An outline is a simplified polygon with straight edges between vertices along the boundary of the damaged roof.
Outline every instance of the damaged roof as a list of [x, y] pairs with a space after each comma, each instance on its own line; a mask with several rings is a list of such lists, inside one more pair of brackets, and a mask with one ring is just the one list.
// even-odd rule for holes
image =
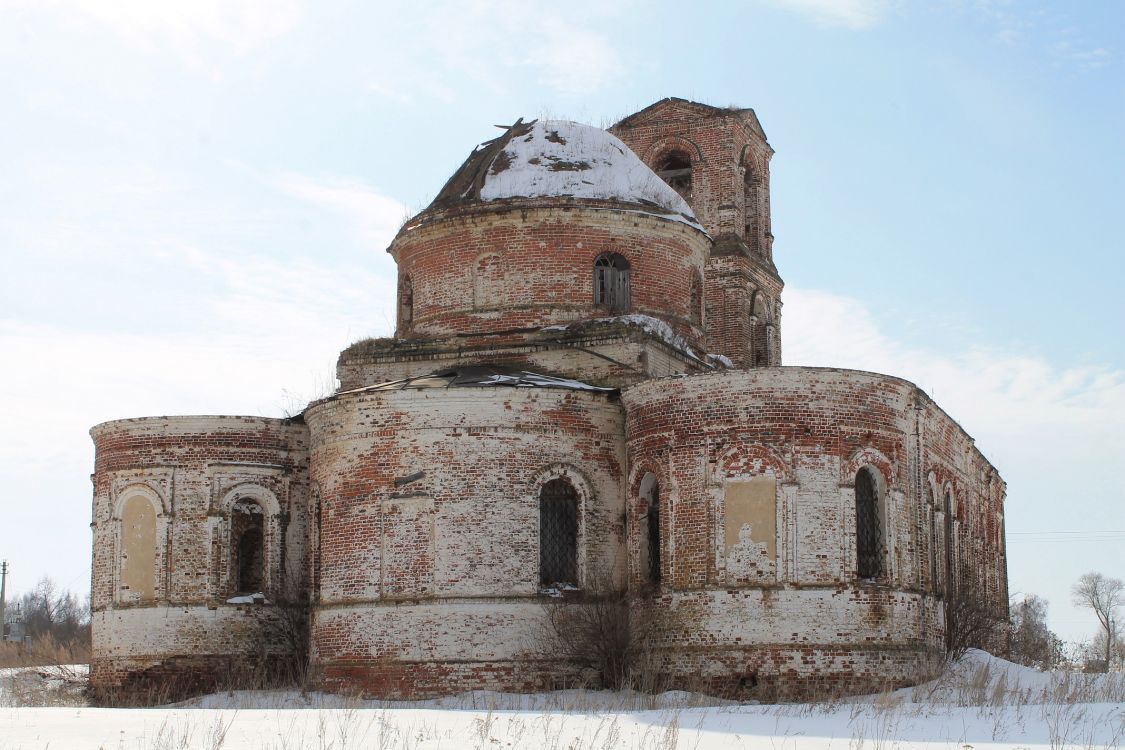
[[668, 214], [697, 223], [687, 202], [650, 169], [619, 139], [600, 128], [562, 120], [536, 120], [526, 123], [521, 120], [506, 129], [502, 136], [478, 146], [442, 189], [429, 208], [441, 209], [471, 202], [522, 198], [561, 197], [619, 201], [648, 208], [657, 214]]
[[473, 387], [560, 388], [605, 393], [617, 392], [616, 388], [597, 386], [580, 381], [494, 365], [481, 366], [466, 366], [438, 371], [431, 374], [382, 383], [342, 392], [338, 395], [373, 391], [436, 388]]

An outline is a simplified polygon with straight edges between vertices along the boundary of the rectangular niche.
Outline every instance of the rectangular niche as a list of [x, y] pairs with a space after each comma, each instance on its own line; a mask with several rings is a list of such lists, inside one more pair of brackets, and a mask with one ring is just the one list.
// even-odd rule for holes
[[777, 558], [776, 537], [777, 497], [776, 480], [772, 477], [757, 477], [747, 480], [727, 480], [723, 486], [724, 549], [727, 585], [745, 585], [776, 580], [776, 562]]
[[384, 500], [382, 507], [383, 534], [382, 545], [382, 574], [381, 597], [386, 598], [412, 598], [432, 595], [435, 546], [434, 504], [431, 496], [411, 496]]

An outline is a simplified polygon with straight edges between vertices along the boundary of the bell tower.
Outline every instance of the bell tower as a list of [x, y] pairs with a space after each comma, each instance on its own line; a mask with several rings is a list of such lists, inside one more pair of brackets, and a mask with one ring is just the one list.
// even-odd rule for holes
[[669, 97], [627, 117], [611, 127], [609, 131], [626, 143], [644, 162], [686, 199], [714, 242], [705, 270], [705, 327], [711, 352], [727, 355], [739, 368], [781, 365], [780, 321], [782, 281], [773, 262], [769, 186], [769, 163], [773, 153], [753, 109], [721, 108]]

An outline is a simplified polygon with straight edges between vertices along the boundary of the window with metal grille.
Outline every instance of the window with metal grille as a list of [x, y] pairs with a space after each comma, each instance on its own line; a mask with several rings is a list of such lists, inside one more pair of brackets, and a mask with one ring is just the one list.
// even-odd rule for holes
[[881, 519], [879, 509], [877, 484], [870, 468], [863, 467], [856, 473], [855, 484], [857, 555], [857, 573], [860, 578], [874, 579], [883, 574]]
[[563, 478], [556, 478], [545, 483], [540, 492], [540, 583], [544, 586], [559, 584], [577, 585], [577, 559], [578, 499], [577, 494], [570, 482]]
[[628, 309], [630, 305], [630, 294], [629, 263], [622, 255], [615, 253], [607, 253], [598, 256], [595, 261], [593, 278], [594, 292], [594, 304], [608, 307], [615, 311], [623, 311]]

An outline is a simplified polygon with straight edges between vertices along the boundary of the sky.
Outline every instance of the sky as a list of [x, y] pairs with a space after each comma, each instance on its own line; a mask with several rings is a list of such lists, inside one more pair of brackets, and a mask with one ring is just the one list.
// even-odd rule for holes
[[349, 2], [341, 0], [0, 0], [0, 556], [11, 563], [10, 593], [29, 589], [42, 574], [78, 592], [89, 586], [92, 425], [113, 418], [169, 414], [289, 415], [332, 389], [337, 352], [359, 338], [393, 331], [395, 268], [385, 249], [404, 219], [424, 207], [473, 147], [519, 117], [567, 118], [603, 127], [666, 96], [755, 108], [774, 149], [771, 188], [775, 260], [786, 285], [782, 326], [784, 364], [854, 367], [914, 380], [966, 428], [1006, 480], [1010, 591], [1048, 598], [1051, 627], [1068, 640], [1090, 637], [1098, 627], [1092, 612], [1072, 607], [1069, 587], [1087, 570], [1125, 578], [1125, 293], [1125, 3], [1027, 0], [769, 0], [691, 4], [644, 0]]

